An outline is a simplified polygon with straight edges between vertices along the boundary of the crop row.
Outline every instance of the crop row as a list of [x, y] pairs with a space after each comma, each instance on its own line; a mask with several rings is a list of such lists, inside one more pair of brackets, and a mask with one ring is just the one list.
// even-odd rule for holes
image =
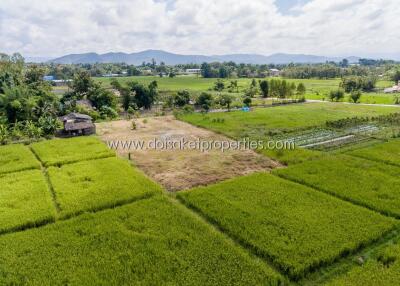
[[400, 167], [400, 140], [393, 140], [386, 143], [380, 144], [375, 145], [367, 148], [355, 150], [348, 153], [350, 155], [351, 155], [371, 160], [382, 162], [389, 164], [395, 165]]
[[0, 237], [0, 259], [1, 263], [0, 284], [5, 285], [215, 285], [281, 285], [285, 282], [283, 277], [264, 263], [252, 258], [248, 254], [188, 212], [183, 207], [170, 202], [159, 195], [150, 199], [138, 201], [128, 205], [91, 214], [87, 214], [41, 228], [15, 233]]
[[44, 166], [59, 166], [70, 163], [87, 160], [111, 157], [115, 156], [115, 152], [111, 151], [108, 147], [95, 137], [80, 137], [68, 139], [57, 139], [44, 141], [32, 144], [31, 147], [33, 151], [38, 157], [40, 159]]
[[397, 225], [396, 220], [384, 216], [298, 184], [264, 173], [260, 173], [223, 182], [212, 186], [197, 188], [177, 195], [186, 205], [200, 213], [243, 245], [253, 250], [256, 254], [269, 260], [284, 273], [293, 279], [299, 279], [322, 265], [330, 263], [342, 256], [376, 240]]
[[128, 162], [117, 158], [113, 157], [91, 161], [84, 161], [59, 167], [50, 167], [48, 170], [49, 178], [54, 191], [55, 197], [60, 209], [60, 217], [68, 217], [86, 211], [90, 211], [117, 206], [140, 198], [148, 197], [157, 192], [161, 192], [161, 188], [157, 184], [150, 180], [138, 170], [133, 168]]
[[52, 186], [51, 191], [47, 185], [46, 178], [40, 170], [31, 170], [5, 174], [0, 175], [0, 233], [8, 232], [38, 225], [53, 221], [59, 218], [67, 218], [88, 211], [93, 211], [116, 206], [134, 201], [142, 198], [146, 198], [160, 192], [160, 187], [134, 168], [127, 162], [114, 157], [65, 165], [58, 167], [50, 167], [47, 172]]
[[0, 147], [0, 174], [8, 173], [26, 170], [33, 169], [40, 169], [40, 163], [35, 157], [29, 149], [29, 148], [23, 145], [12, 145], [4, 146]]
[[282, 169], [276, 170], [275, 174], [285, 178], [314, 188], [352, 202], [394, 217], [400, 218], [400, 168], [398, 167], [350, 156], [342, 155], [338, 156], [327, 156], [323, 158]]
[[326, 285], [333, 286], [356, 286], [375, 285], [386, 286], [399, 285], [400, 277], [400, 244], [398, 241], [397, 243], [390, 245], [385, 248], [380, 250], [367, 260], [364, 265], [354, 266], [349, 272], [339, 276]]

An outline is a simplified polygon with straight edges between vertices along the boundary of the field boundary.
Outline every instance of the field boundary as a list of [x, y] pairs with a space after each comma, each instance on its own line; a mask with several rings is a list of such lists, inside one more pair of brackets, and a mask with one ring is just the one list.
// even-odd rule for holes
[[223, 227], [214, 219], [192, 204], [183, 198], [178, 196], [176, 199], [189, 209], [198, 215], [204, 220], [233, 241], [252, 254], [266, 262], [266, 263], [293, 282], [298, 282], [306, 279], [310, 276], [334, 264], [338, 263], [342, 260], [356, 255], [365, 249], [372, 246], [385, 237], [390, 236], [390, 237], [395, 236], [400, 229], [400, 224], [386, 231], [382, 235], [364, 242], [361, 242], [352, 249], [344, 249], [334, 258], [326, 260], [321, 260], [318, 264], [312, 265], [306, 269], [304, 274], [301, 276], [294, 276], [289, 273], [287, 269], [284, 269], [284, 266], [275, 263], [273, 257], [264, 251], [248, 243], [239, 237]]
[[38, 223], [29, 223], [22, 226], [17, 227], [1, 232], [0, 233], [0, 237], [4, 235], [26, 231], [32, 229], [36, 229], [59, 222], [66, 221], [76, 218], [89, 213], [94, 214], [112, 209], [114, 209], [135, 203], [144, 200], [149, 199], [155, 196], [157, 194], [153, 193], [154, 194], [147, 194], [139, 198], [135, 198], [130, 200], [126, 200], [120, 203], [116, 204], [112, 206], [107, 206], [90, 210], [81, 211], [68, 216], [55, 218], [44, 220]]
[[212, 221], [208, 219], [208, 217], [200, 211], [196, 211], [196, 208], [193, 208], [186, 204], [182, 199], [177, 197], [176, 194], [168, 193], [163, 193], [171, 203], [178, 205], [178, 207], [182, 209], [197, 220], [204, 224], [213, 231], [219, 234], [226, 240], [231, 243], [236, 247], [239, 248], [253, 259], [258, 260], [270, 267], [275, 271], [280, 274], [286, 279], [289, 277], [283, 273], [279, 268], [268, 260], [262, 258], [254, 251], [250, 248], [246, 247], [237, 239], [226, 232], [216, 223], [212, 223]]
[[368, 255], [371, 253], [375, 253], [376, 251], [389, 245], [394, 241], [400, 240], [400, 226], [393, 229], [387, 233], [381, 236], [380, 238], [356, 252], [351, 254], [336, 261], [324, 268], [320, 269], [308, 276], [300, 280], [301, 285], [323, 285], [328, 282], [334, 279], [339, 274], [344, 274], [348, 272], [352, 268], [356, 266], [356, 265], [362, 267], [363, 264], [360, 265], [356, 260], [359, 257], [365, 258], [369, 259]]
[[370, 158], [369, 158], [354, 154], [351, 154], [352, 151], [356, 151], [355, 150], [352, 150], [344, 152], [345, 154], [346, 155], [361, 159], [383, 164], [391, 166], [400, 168], [400, 164], [395, 164], [387, 161], [381, 160]]
[[[148, 193], [138, 196], [134, 198], [124, 200], [120, 200], [112, 204], [104, 204], [95, 208], [84, 210], [79, 211], [66, 215], [62, 215], [62, 209], [57, 200], [56, 194], [50, 178], [48, 174], [48, 169], [42, 163], [42, 162], [34, 151], [29, 147], [29, 149], [34, 155], [40, 164], [40, 168], [29, 169], [12, 172], [8, 172], [7, 174], [17, 173], [25, 171], [36, 170], [40, 170], [45, 180], [47, 187], [47, 191], [50, 193], [55, 211], [56, 216], [52, 216], [51, 218], [45, 218], [39, 221], [26, 223], [22, 225], [17, 226], [1, 231], [0, 232], [0, 236], [24, 231], [43, 227], [52, 224], [63, 221], [66, 221], [78, 217], [87, 213], [94, 213], [101, 212], [106, 210], [113, 209], [134, 203], [138, 201], [149, 199], [155, 196], [161, 193]], [[91, 161], [105, 159], [103, 158], [94, 158], [96, 159], [84, 160], [81, 161]], [[1, 173], [0, 176], [5, 174]]]
[[395, 214], [389, 211], [383, 211], [368, 205], [365, 203], [342, 196], [331, 191], [328, 191], [313, 185], [314, 184], [307, 183], [301, 180], [291, 178], [284, 176], [286, 175], [278, 174], [274, 173], [276, 172], [271, 172], [273, 175], [283, 179], [289, 181], [296, 183], [326, 194], [341, 200], [352, 204], [357, 206], [362, 207], [379, 214], [387, 217], [391, 217], [396, 219], [400, 219], [400, 215], [399, 214]]
[[239, 237], [233, 234], [218, 224], [218, 222], [196, 207], [182, 198], [178, 196], [174, 199], [176, 200], [187, 209], [217, 231], [221, 233], [226, 237], [237, 245], [244, 249], [252, 256], [262, 259], [262, 261], [284, 276], [285, 277], [289, 277], [280, 266], [273, 263], [272, 258], [261, 251], [255, 247], [247, 243]]
[[29, 150], [31, 151], [38, 161], [39, 161], [42, 174], [44, 177], [45, 178], [48, 190], [49, 191], [52, 198], [52, 201], [57, 214], [56, 221], [61, 210], [61, 208], [56, 198], [56, 195], [52, 184], [49, 177], [47, 169], [43, 164], [39, 157], [29, 145]]

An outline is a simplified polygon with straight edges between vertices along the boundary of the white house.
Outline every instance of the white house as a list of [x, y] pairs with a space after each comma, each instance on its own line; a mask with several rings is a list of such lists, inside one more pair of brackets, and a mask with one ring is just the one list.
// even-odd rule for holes
[[399, 84], [392, 87], [384, 89], [384, 93], [396, 93], [400, 92], [400, 81], [397, 83]]
[[272, 76], [276, 77], [280, 76], [280, 72], [281, 74], [280, 70], [276, 69], [270, 69], [269, 72], [270, 76]]
[[201, 69], [186, 69], [185, 72], [187, 74], [199, 74], [201, 73]]

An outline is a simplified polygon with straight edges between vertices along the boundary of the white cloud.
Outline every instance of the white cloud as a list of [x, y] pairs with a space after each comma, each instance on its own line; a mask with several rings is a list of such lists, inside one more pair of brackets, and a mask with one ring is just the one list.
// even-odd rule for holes
[[113, 51], [133, 52], [148, 49], [162, 49], [174, 52], [190, 54], [253, 53], [269, 54], [277, 52], [308, 53], [323, 55], [359, 55], [397, 53], [400, 46], [400, 37], [396, 36], [400, 28], [399, 14], [400, 8], [396, 0], [310, 0], [305, 4], [295, 6], [296, 14], [282, 13], [277, 7], [278, 0], [120, 0], [60, 0], [56, 1], [44, 0], [21, 1], [3, 0], [0, 6], [0, 51], [9, 53], [17, 51], [30, 56], [56, 56], [68, 53], [95, 52], [101, 53]]

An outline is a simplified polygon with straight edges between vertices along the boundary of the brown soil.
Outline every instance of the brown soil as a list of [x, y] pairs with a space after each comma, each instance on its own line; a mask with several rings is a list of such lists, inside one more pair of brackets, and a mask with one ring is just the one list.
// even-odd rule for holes
[[[269, 170], [280, 166], [279, 164], [266, 157], [249, 150], [228, 150], [224, 152], [220, 150], [212, 150], [204, 152], [197, 150], [156, 150], [152, 149], [138, 150], [130, 150], [119, 148], [117, 151], [119, 155], [126, 157], [131, 153], [131, 160], [149, 176], [171, 191], [176, 191], [190, 188], [201, 185], [205, 185], [237, 176], [248, 174], [253, 172]], [[198, 128], [175, 119], [171, 115], [162, 117], [154, 117], [143, 119], [135, 119], [136, 130], [132, 130], [132, 121], [123, 120], [110, 122], [98, 123], [97, 128], [98, 133], [104, 141], [117, 140], [137, 140], [150, 141], [156, 138], [160, 140], [167, 138], [178, 140], [182, 138], [193, 141], [198, 140], [230, 140], [223, 136], [204, 129]]]

